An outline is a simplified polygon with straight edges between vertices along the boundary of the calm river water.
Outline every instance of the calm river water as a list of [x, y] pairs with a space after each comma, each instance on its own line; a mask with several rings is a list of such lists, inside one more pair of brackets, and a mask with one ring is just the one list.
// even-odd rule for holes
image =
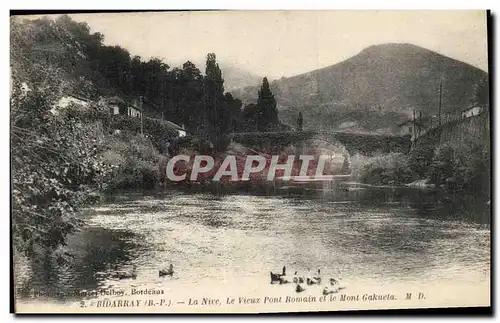
[[[436, 193], [409, 189], [385, 189], [379, 188], [318, 190], [296, 191], [292, 188], [283, 188], [271, 196], [242, 194], [218, 195], [177, 191], [166, 191], [159, 194], [127, 194], [84, 212], [89, 225], [69, 238], [68, 249], [75, 257], [68, 266], [63, 266], [52, 260], [32, 264], [32, 276], [21, 284], [25, 290], [19, 295], [24, 300], [35, 299], [34, 292], [42, 291], [48, 296], [43, 299], [52, 302], [77, 301], [85, 297], [73, 296], [74, 292], [110, 289], [160, 289], [172, 293], [196, 293], [197, 288], [239, 288], [257, 293], [274, 288], [269, 283], [269, 271], [279, 272], [284, 265], [291, 271], [302, 273], [319, 269], [326, 275], [332, 274], [339, 268], [348, 287], [350, 283], [360, 286], [387, 286], [400, 284], [437, 283], [489, 283], [490, 271], [490, 214], [482, 202], [479, 207], [469, 206], [468, 211]], [[118, 270], [128, 270], [136, 265], [137, 279], [110, 279], [106, 274]], [[157, 270], [167, 268], [171, 263], [175, 271], [174, 277], [159, 277]]]

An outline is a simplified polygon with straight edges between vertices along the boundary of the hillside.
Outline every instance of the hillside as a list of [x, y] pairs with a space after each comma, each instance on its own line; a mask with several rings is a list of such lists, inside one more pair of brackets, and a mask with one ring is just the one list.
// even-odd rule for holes
[[[171, 66], [167, 60], [156, 58], [144, 59], [117, 45], [109, 46], [104, 43], [105, 35], [98, 32], [92, 33], [89, 26], [85, 23], [76, 22], [68, 16], [61, 16], [53, 19], [48, 17], [33, 19], [26, 19], [22, 17], [11, 17], [11, 31], [10, 64], [13, 78], [27, 84], [29, 88], [50, 89], [57, 98], [70, 94], [91, 99], [116, 96], [130, 102], [142, 97], [144, 111], [146, 116], [156, 118], [165, 118], [175, 123], [189, 125], [192, 131], [198, 131], [199, 122], [203, 112], [204, 83], [207, 79], [204, 75], [206, 60], [198, 66], [186, 62], [177, 67]], [[256, 84], [263, 79], [239, 67], [230, 64], [226, 65], [217, 62], [224, 78], [224, 86], [227, 93], [238, 85]], [[223, 101], [223, 109], [218, 110], [225, 115], [225, 120], [230, 120], [239, 116], [241, 103], [228, 94]], [[220, 99], [225, 95], [222, 91], [218, 94]]]
[[[337, 64], [296, 76], [273, 81], [271, 87], [277, 100], [281, 120], [294, 125], [299, 111], [304, 111], [304, 128], [341, 129], [362, 132], [380, 132], [393, 133], [397, 131], [397, 124], [410, 118], [414, 109], [424, 117], [437, 119], [439, 100], [439, 84], [442, 79], [442, 115], [456, 115], [471, 104], [474, 92], [474, 85], [487, 77], [486, 72], [467, 64], [411, 44], [382, 44], [368, 47], [357, 55]], [[257, 96], [258, 86], [234, 90], [233, 94], [245, 103], [254, 102]]]

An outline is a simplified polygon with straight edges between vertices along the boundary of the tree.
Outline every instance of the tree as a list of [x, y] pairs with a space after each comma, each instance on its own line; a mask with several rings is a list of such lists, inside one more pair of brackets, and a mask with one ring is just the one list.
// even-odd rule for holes
[[241, 131], [244, 132], [254, 132], [258, 131], [257, 122], [258, 111], [258, 107], [256, 104], [252, 103], [247, 105], [246, 105], [242, 111], [240, 112], [241, 116], [240, 118], [241, 122]]
[[411, 151], [409, 157], [408, 165], [412, 172], [413, 172], [417, 179], [422, 179], [427, 178], [432, 161], [434, 157], [434, 153], [435, 147], [433, 142], [419, 142]]
[[277, 108], [276, 109], [277, 104], [273, 94], [270, 89], [268, 80], [264, 76], [262, 86], [258, 93], [258, 100], [257, 104], [258, 108], [257, 125], [259, 131], [268, 131], [279, 124]]
[[203, 132], [207, 132], [213, 145], [216, 150], [220, 149], [219, 141], [222, 135], [222, 124], [224, 117], [221, 112], [223, 111], [222, 103], [224, 92], [222, 73], [216, 61], [216, 55], [210, 52], [207, 56], [204, 82], [205, 106], [205, 117], [207, 129]]
[[195, 134], [199, 133], [202, 128], [204, 120], [203, 117], [203, 97], [204, 93], [203, 84], [203, 77], [199, 69], [192, 62], [187, 61], [179, 72], [177, 78], [176, 89], [178, 93], [177, 98], [177, 102], [182, 114], [182, 123], [185, 124], [188, 132]]
[[241, 122], [240, 115], [242, 104], [241, 100], [233, 98], [231, 93], [227, 92], [224, 96], [223, 114], [222, 115], [223, 122], [221, 122], [221, 127], [222, 127], [221, 131], [225, 134], [235, 132]]
[[489, 199], [490, 195], [490, 187], [489, 185], [491, 176], [490, 163], [490, 147], [482, 141], [471, 140], [461, 143], [454, 143], [450, 142], [441, 144], [437, 147], [429, 172], [431, 181], [437, 185], [443, 185], [448, 189], [454, 192], [462, 191], [469, 195]]
[[113, 87], [120, 90], [120, 92], [127, 93], [130, 91], [131, 67], [131, 61], [129, 52], [119, 46], [104, 46], [100, 48], [99, 59], [99, 64], [100, 72], [107, 80], [108, 86]]
[[147, 84], [143, 81], [145, 76], [144, 69], [144, 65], [142, 61], [141, 62], [141, 57], [136, 55], [132, 59], [130, 63], [131, 74], [132, 94], [135, 96], [143, 96], [146, 94]]
[[297, 130], [299, 131], [303, 131], [303, 116], [302, 112], [299, 112], [299, 115], [297, 121]]
[[474, 86], [474, 102], [472, 103], [479, 105], [488, 105], [489, 103], [489, 94], [488, 79], [486, 78], [481, 78], [478, 83], [477, 82]]
[[341, 174], [346, 175], [351, 173], [351, 167], [348, 156], [347, 154], [344, 154], [344, 159], [343, 163], [341, 167]]

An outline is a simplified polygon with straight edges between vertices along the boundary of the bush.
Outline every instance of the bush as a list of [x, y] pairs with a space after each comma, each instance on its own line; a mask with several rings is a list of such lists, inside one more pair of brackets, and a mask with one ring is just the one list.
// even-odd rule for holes
[[121, 189], [130, 189], [134, 188], [149, 189], [154, 188], [159, 179], [158, 164], [161, 156], [150, 140], [139, 135], [128, 133], [124, 133], [109, 137], [108, 150], [103, 154], [104, 162], [115, 170], [104, 188], [106, 192], [111, 192]]
[[375, 157], [362, 168], [361, 173], [361, 181], [365, 183], [379, 185], [398, 185], [405, 184], [412, 181], [414, 175], [408, 165], [408, 157], [401, 153], [392, 153]]
[[423, 179], [428, 177], [432, 162], [434, 157], [435, 147], [433, 143], [429, 142], [420, 142], [411, 150], [408, 161], [408, 166], [415, 175], [416, 179]]
[[461, 191], [465, 193], [477, 196], [489, 196], [490, 192], [490, 181], [491, 177], [489, 145], [484, 143], [472, 141], [458, 144], [448, 143], [441, 144], [437, 149], [430, 168], [431, 181], [437, 185], [443, 186], [449, 190], [457, 192]]
[[[79, 109], [75, 106], [70, 107], [63, 112], [72, 117], [78, 118], [87, 122], [97, 121], [95, 120], [101, 121], [110, 132], [117, 129], [137, 134], [141, 134], [141, 119], [123, 115], [110, 115], [106, 107], [93, 106], [83, 109]], [[177, 137], [177, 127], [169, 121], [146, 117], [143, 117], [143, 127], [144, 135], [154, 143], [156, 149], [163, 153], [166, 147], [167, 141], [172, 138]]]
[[158, 179], [158, 173], [156, 167], [142, 160], [134, 160], [134, 162], [129, 164], [126, 168], [120, 170], [107, 184], [105, 189], [108, 193], [116, 190], [137, 188], [150, 189], [154, 188]]
[[101, 159], [101, 154], [104, 149], [104, 133], [100, 123], [87, 124], [78, 119], [65, 116], [54, 116], [50, 113], [56, 92], [45, 86], [41, 89], [33, 85], [31, 91], [24, 91], [15, 78], [11, 98], [11, 121], [12, 209], [12, 220], [14, 245], [17, 250], [32, 256], [36, 247], [52, 249], [64, 243], [67, 235], [76, 230], [81, 221], [73, 215], [76, 209], [87, 203], [95, 201], [94, 191], [105, 179], [111, 170]]

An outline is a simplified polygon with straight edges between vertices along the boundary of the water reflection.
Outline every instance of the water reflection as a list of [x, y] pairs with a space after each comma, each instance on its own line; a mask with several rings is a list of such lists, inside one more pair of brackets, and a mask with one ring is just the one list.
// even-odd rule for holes
[[133, 232], [118, 230], [112, 230], [100, 227], [90, 227], [69, 237], [67, 248], [73, 256], [70, 263], [63, 264], [57, 261], [56, 255], [47, 254], [38, 261], [31, 262], [33, 275], [19, 292], [21, 297], [32, 297], [36, 292], [42, 296], [48, 296], [63, 300], [76, 293], [83, 290], [93, 290], [102, 287], [100, 276], [95, 273], [107, 272], [124, 267], [130, 264], [139, 248], [137, 241], [142, 241]]

